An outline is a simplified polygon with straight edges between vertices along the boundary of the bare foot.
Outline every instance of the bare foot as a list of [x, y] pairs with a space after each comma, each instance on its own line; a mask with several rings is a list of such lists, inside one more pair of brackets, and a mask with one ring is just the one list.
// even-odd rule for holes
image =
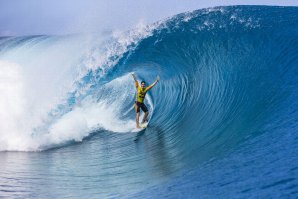
[[140, 129], [141, 127], [137, 125], [136, 128]]

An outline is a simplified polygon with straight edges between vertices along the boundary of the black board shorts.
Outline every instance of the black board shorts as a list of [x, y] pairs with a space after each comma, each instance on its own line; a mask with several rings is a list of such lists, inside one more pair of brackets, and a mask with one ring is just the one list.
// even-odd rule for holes
[[145, 104], [143, 103], [142, 103], [135, 101], [136, 108], [136, 112], [139, 113], [140, 111], [140, 107], [144, 112], [148, 112], [148, 110]]

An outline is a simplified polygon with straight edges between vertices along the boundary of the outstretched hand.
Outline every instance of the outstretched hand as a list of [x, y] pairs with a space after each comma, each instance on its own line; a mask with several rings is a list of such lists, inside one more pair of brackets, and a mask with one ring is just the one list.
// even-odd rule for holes
[[157, 83], [160, 79], [160, 76], [158, 75], [156, 79]]

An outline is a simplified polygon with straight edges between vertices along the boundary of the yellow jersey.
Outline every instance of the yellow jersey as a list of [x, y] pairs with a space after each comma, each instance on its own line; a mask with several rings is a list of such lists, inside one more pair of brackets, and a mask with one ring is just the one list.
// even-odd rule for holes
[[150, 88], [149, 87], [145, 88], [143, 88], [140, 86], [139, 85], [137, 81], [136, 82], [136, 86], [137, 90], [136, 101], [140, 103], [143, 103], [145, 98], [145, 96], [147, 92]]

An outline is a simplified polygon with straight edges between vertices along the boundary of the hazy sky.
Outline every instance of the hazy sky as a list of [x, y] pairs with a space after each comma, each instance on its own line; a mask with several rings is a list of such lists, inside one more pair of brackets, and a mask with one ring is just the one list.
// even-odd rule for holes
[[9, 35], [25, 35], [48, 34], [63, 34], [120, 29], [128, 29], [139, 23], [151, 23], [160, 19], [183, 12], [209, 7], [224, 5], [277, 5], [298, 6], [298, 0], [209, 0], [205, 1], [199, 0], [83, 0], [79, 1], [73, 0], [0, 0], [0, 36]]

